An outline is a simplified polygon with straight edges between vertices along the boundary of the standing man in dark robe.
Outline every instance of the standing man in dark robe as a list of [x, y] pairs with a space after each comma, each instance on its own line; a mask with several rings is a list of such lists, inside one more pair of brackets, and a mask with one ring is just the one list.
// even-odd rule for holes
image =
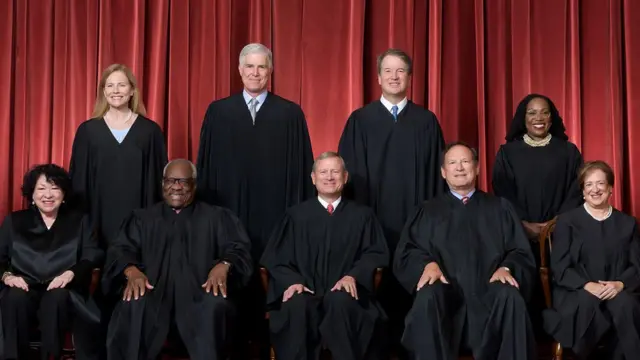
[[536, 360], [535, 338], [526, 307], [526, 300], [530, 294], [536, 274], [535, 263], [527, 238], [518, 217], [509, 202], [476, 189], [476, 178], [479, 171], [477, 152], [463, 143], [455, 143], [445, 148], [441, 172], [451, 191], [424, 203], [410, 220], [403, 233], [395, 255], [394, 273], [407, 291], [415, 295], [414, 304], [407, 317], [402, 342], [415, 359], [456, 360], [461, 347], [471, 349], [475, 360]]
[[389, 254], [382, 230], [372, 210], [342, 197], [342, 190], [348, 176], [343, 159], [334, 152], [325, 152], [316, 159], [311, 176], [319, 195], [288, 210], [270, 241], [261, 262], [270, 273], [268, 300], [270, 307], [270, 328], [276, 356], [279, 360], [318, 359], [323, 341], [335, 358], [355, 360], [371, 359], [381, 355], [372, 350], [374, 330], [380, 323], [383, 313], [373, 298], [374, 288], [374, 277], [377, 268], [388, 266]]
[[[299, 105], [267, 91], [268, 82], [273, 70], [272, 52], [262, 44], [249, 44], [241, 50], [238, 70], [245, 88], [242, 92], [211, 103], [208, 108], [202, 125], [197, 165], [199, 175], [198, 184], [201, 199], [209, 203], [229, 208], [239, 217], [249, 234], [252, 244], [252, 257], [258, 262], [273, 229], [287, 208], [312, 197], [315, 191], [308, 175], [311, 170], [313, 155], [305, 116]], [[255, 272], [244, 296], [241, 314], [243, 318], [240, 322], [253, 334], [246, 334], [254, 341], [267, 334], [264, 312], [265, 295], [260, 282], [259, 274]]]
[[[395, 49], [389, 49], [379, 56], [377, 61], [378, 79], [382, 92], [381, 98], [352, 113], [347, 122], [340, 140], [339, 153], [345, 160], [351, 176], [345, 192], [345, 196], [373, 209], [383, 227], [390, 251], [394, 251], [406, 220], [420, 203], [444, 192], [445, 186], [439, 172], [439, 158], [444, 145], [442, 131], [437, 118], [432, 112], [408, 100], [407, 91], [412, 72], [412, 60], [405, 52]], [[395, 346], [399, 348], [399, 336], [404, 328], [404, 318], [411, 305], [411, 298], [405, 294], [390, 272], [386, 272], [380, 290], [382, 303], [390, 318], [391, 332]]]
[[178, 334], [192, 359], [226, 359], [224, 352], [230, 336], [229, 326], [233, 321], [235, 311], [231, 299], [247, 282], [253, 270], [253, 263], [250, 257], [250, 241], [239, 220], [228, 210], [194, 200], [197, 173], [194, 165], [186, 160], [174, 160], [166, 166], [162, 181], [164, 202], [146, 209], [136, 210], [129, 216], [108, 252], [104, 282], [105, 288], [122, 292], [122, 299], [115, 308], [109, 327], [107, 345], [108, 359], [143, 360], [156, 358], [170, 332]]
[[197, 164], [199, 191], [206, 202], [229, 208], [236, 213], [246, 227], [251, 239], [254, 258], [258, 261], [275, 225], [286, 209], [313, 196], [313, 187], [308, 177], [314, 159], [305, 116], [299, 105], [267, 91], [267, 85], [273, 69], [271, 50], [260, 44], [249, 44], [242, 49], [239, 60], [239, 72], [244, 85], [242, 92], [211, 103], [208, 108], [202, 126]]

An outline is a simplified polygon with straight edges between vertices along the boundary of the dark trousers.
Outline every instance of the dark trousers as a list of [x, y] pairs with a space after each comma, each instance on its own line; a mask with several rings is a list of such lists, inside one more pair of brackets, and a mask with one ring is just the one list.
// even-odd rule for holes
[[38, 324], [41, 337], [41, 352], [44, 359], [51, 355], [56, 358], [60, 357], [64, 343], [66, 333], [71, 327], [72, 316], [68, 289], [55, 289], [50, 291], [33, 285], [28, 292], [18, 288], [7, 287], [3, 292], [0, 307], [2, 314], [2, 324], [4, 332], [4, 359], [24, 359], [28, 358], [31, 329], [34, 324]]

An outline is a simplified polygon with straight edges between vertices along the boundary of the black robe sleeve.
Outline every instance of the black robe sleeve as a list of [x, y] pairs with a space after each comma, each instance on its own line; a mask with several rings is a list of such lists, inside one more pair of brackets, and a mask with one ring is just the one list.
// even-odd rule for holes
[[501, 146], [496, 156], [492, 177], [492, 187], [495, 195], [506, 199], [510, 201], [516, 212], [519, 219], [524, 219], [527, 215], [526, 211], [520, 207], [517, 195], [516, 183], [515, 175], [509, 163], [503, 146]]
[[366, 219], [361, 237], [360, 256], [351, 269], [346, 275], [352, 276], [356, 280], [357, 284], [361, 285], [371, 293], [374, 293], [374, 276], [376, 269], [388, 266], [389, 260], [389, 251], [383, 230], [372, 211]]
[[411, 295], [417, 290], [417, 285], [426, 265], [437, 260], [427, 247], [426, 249], [422, 244], [429, 244], [430, 239], [419, 239], [420, 236], [425, 237], [429, 237], [433, 235], [431, 220], [428, 219], [424, 207], [420, 207], [413, 217], [409, 219], [403, 231], [394, 256], [393, 265], [393, 272], [400, 283]]
[[294, 182], [295, 188], [292, 189], [293, 199], [288, 203], [292, 205], [300, 203], [314, 196], [317, 193], [315, 187], [310, 179], [310, 175], [314, 160], [311, 141], [307, 123], [304, 113], [300, 107], [296, 107], [296, 113], [295, 118], [298, 124], [298, 135], [294, 138], [299, 142], [295, 146], [293, 151], [288, 151], [287, 154], [290, 158], [288, 162], [297, 164], [289, 168], [289, 171], [297, 176], [288, 176], [288, 178], [297, 177], [299, 180]]
[[216, 179], [212, 178], [213, 172], [208, 170], [216, 156], [221, 156], [218, 154], [214, 154], [212, 141], [213, 137], [215, 116], [215, 108], [212, 103], [207, 109], [201, 127], [196, 167], [198, 175], [197, 180], [198, 183], [197, 194], [199, 200], [212, 204], [219, 204], [220, 202], [215, 197], [215, 188]]
[[148, 156], [147, 155], [148, 165], [146, 177], [146, 183], [147, 195], [145, 203], [142, 204], [142, 207], [152, 206], [163, 199], [162, 184], [163, 171], [166, 164], [168, 164], [168, 154], [164, 139], [164, 135], [160, 127], [156, 124], [154, 124], [151, 137]]
[[89, 288], [92, 278], [93, 269], [102, 267], [104, 260], [104, 251], [98, 246], [97, 234], [94, 227], [90, 223], [89, 217], [85, 215], [79, 225], [81, 228], [81, 242], [79, 252], [79, 261], [70, 269], [74, 274], [74, 282], [79, 282], [81, 288]]
[[125, 278], [123, 273], [126, 267], [130, 265], [138, 267], [144, 273], [144, 268], [140, 262], [139, 251], [142, 239], [142, 224], [134, 212], [124, 222], [114, 242], [109, 246], [106, 257], [102, 287], [106, 293], [119, 292], [124, 283]]
[[624, 288], [632, 292], [636, 292], [640, 287], [640, 235], [638, 232], [637, 224], [633, 230], [633, 238], [630, 243], [629, 254], [629, 262], [628, 266], [618, 279], [612, 279], [615, 281], [620, 281], [624, 284]]
[[574, 209], [583, 203], [583, 196], [579, 185], [579, 181], [578, 177], [579, 171], [583, 164], [583, 158], [575, 145], [571, 144], [570, 158], [567, 170], [573, 175], [567, 180], [567, 187], [565, 191], [565, 197], [558, 213], [561, 214], [570, 210]]
[[[11, 256], [10, 252], [11, 237], [12, 230], [11, 229], [11, 213], [5, 217], [5, 218], [0, 228], [0, 277], [5, 272], [10, 271], [10, 262]], [[5, 285], [0, 283], [0, 288]]]
[[308, 287], [303, 276], [298, 270], [295, 259], [296, 249], [296, 245], [293, 220], [287, 213], [274, 231], [262, 256], [260, 262], [269, 272], [270, 277], [278, 281], [270, 281], [269, 284], [267, 303], [272, 303], [281, 297], [284, 292], [292, 285], [297, 284], [301, 284]]
[[218, 235], [222, 242], [220, 251], [221, 255], [220, 261], [228, 261], [231, 265], [229, 277], [233, 279], [230, 283], [236, 287], [244, 287], [249, 281], [253, 272], [253, 261], [251, 257], [251, 243], [247, 233], [239, 219], [228, 210], [224, 210], [218, 229], [218, 231], [222, 231]]
[[[86, 213], [91, 214], [91, 195], [95, 191], [93, 187], [96, 180], [93, 173], [90, 161], [90, 152], [89, 136], [84, 122], [78, 128], [73, 142], [69, 170], [73, 188], [76, 199], [74, 199], [78, 206]], [[91, 219], [93, 222], [97, 219]]]
[[566, 219], [560, 216], [557, 221], [553, 235], [552, 249], [551, 254], [551, 267], [553, 276], [556, 284], [570, 290], [577, 290], [583, 288], [588, 281], [577, 271], [574, 268], [576, 261], [573, 257], [577, 253], [573, 247], [574, 240], [571, 228]]
[[[434, 138], [431, 139], [433, 144], [432, 149], [437, 150], [431, 152], [432, 160], [428, 163], [441, 165], [442, 163], [441, 157], [446, 145], [441, 127], [438, 121], [434, 114], [435, 122], [434, 130], [430, 132]], [[425, 199], [429, 199], [445, 192], [449, 190], [446, 180], [442, 177], [440, 171], [433, 171], [433, 169], [426, 169], [426, 173], [433, 173], [434, 179], [433, 183], [435, 188], [431, 191], [428, 191], [427, 194], [434, 194]]]
[[369, 204], [369, 198], [370, 190], [367, 165], [367, 151], [364, 138], [364, 132], [359, 127], [359, 123], [357, 119], [356, 111], [349, 116], [339, 142], [339, 153], [344, 160], [350, 175], [349, 182], [345, 185], [344, 192], [345, 197], [352, 199], [361, 204]]
[[512, 275], [520, 285], [520, 291], [525, 299], [529, 299], [533, 288], [536, 274], [537, 274], [535, 260], [531, 251], [531, 246], [517, 214], [510, 202], [505, 199], [500, 199], [504, 212], [504, 218], [502, 222], [503, 227], [502, 232], [504, 239], [504, 246], [505, 254], [501, 266], [509, 268]]

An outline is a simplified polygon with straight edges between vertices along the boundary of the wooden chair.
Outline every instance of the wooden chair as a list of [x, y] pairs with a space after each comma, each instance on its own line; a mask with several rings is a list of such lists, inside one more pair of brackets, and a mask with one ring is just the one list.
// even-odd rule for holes
[[[553, 218], [541, 232], [539, 236], [538, 241], [540, 248], [540, 255], [541, 263], [539, 271], [540, 276], [545, 299], [546, 307], [551, 309], [552, 305], [552, 300], [550, 283], [549, 278], [549, 258], [552, 247], [552, 236], [556, 224], [557, 218]], [[552, 350], [553, 360], [563, 360], [563, 350], [562, 345], [558, 342], [554, 341]], [[548, 245], [549, 253], [547, 253], [547, 243]]]
[[[266, 268], [260, 266], [260, 273], [263, 288], [267, 293], [269, 284], [269, 274]], [[382, 274], [383, 268], [377, 268], [374, 275], [374, 289], [378, 288], [381, 281]], [[274, 348], [270, 346], [270, 360], [275, 360], [276, 358]], [[269, 313], [268, 310], [265, 314], [265, 319], [269, 319]]]

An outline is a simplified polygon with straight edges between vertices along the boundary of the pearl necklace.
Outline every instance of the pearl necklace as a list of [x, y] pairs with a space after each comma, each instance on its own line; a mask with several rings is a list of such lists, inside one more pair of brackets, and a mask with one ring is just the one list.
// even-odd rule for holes
[[551, 134], [548, 134], [544, 139], [540, 140], [536, 140], [532, 138], [527, 134], [524, 134], [523, 139], [526, 144], [533, 147], [542, 147], [547, 145], [550, 143], [552, 136]]
[[607, 219], [611, 216], [613, 208], [610, 204], [607, 212], [602, 219], [599, 219], [590, 211], [588, 206], [587, 203], [584, 203], [583, 206], [589, 215], [594, 218], [594, 219], [599, 221], [603, 221]]

